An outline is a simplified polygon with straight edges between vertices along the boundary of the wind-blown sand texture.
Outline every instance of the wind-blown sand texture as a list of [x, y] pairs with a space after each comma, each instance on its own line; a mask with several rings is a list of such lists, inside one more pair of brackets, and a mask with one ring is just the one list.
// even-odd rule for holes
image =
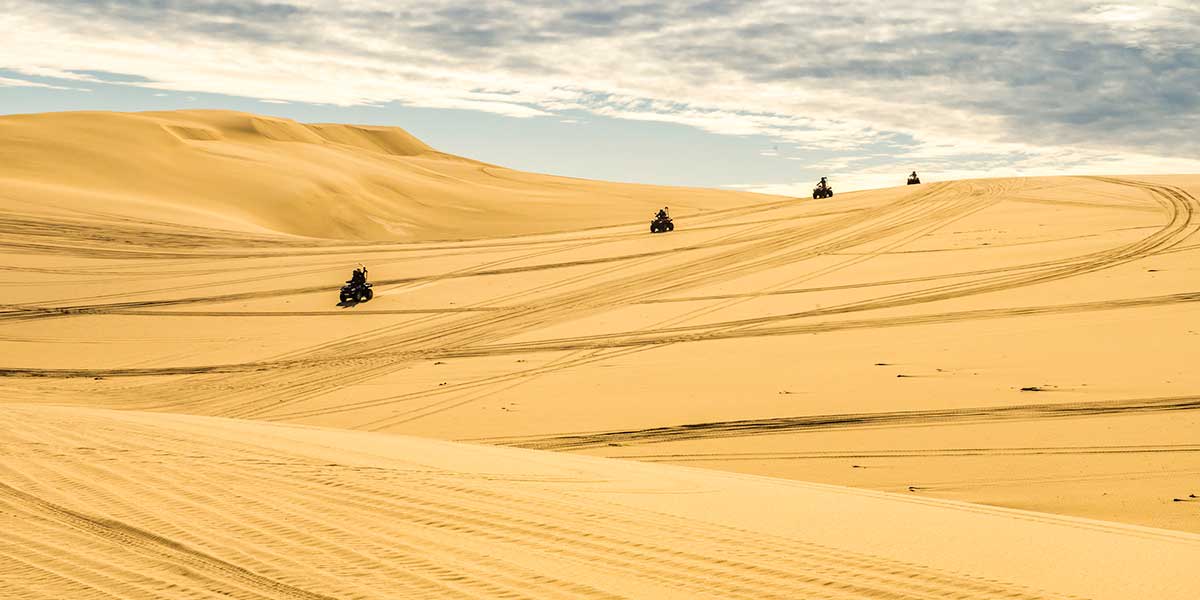
[[1200, 558], [1199, 536], [1086, 520], [751, 476], [374, 434], [189, 416], [50, 407], [11, 407], [0, 415], [0, 435], [6, 450], [0, 494], [0, 559], [9, 597], [159, 597], [372, 598], [389, 596], [583, 598], [608, 597], [871, 598], [1074, 598], [1187, 597], [1200, 589], [1189, 573]]
[[[201, 111], [128, 115], [87, 113], [0, 118], [0, 286], [0, 596], [24, 598], [157, 597], [300, 597], [1195, 598], [1200, 549], [1200, 375], [1193, 366], [1200, 347], [1200, 176], [1007, 179], [934, 183], [813, 200], [581, 181], [514, 172], [436, 152], [398, 129], [303, 124], [252, 115]], [[367, 304], [337, 305], [337, 289], [360, 260], [369, 266], [377, 297]], [[651, 210], [670, 204], [678, 229], [666, 235], [647, 232]]]

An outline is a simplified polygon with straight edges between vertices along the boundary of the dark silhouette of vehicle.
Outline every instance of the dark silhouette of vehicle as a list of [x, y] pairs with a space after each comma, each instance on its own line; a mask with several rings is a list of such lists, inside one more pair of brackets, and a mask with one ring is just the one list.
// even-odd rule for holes
[[668, 216], [662, 215], [660, 214], [653, 219], [650, 224], [650, 232], [653, 233], [668, 232], [673, 231], [674, 227], [672, 219]]
[[340, 295], [341, 303], [345, 304], [350, 303], [367, 302], [373, 298], [373, 292], [371, 284], [367, 280], [368, 270], [363, 264], [359, 263], [352, 273], [351, 279], [346, 281], [346, 285], [341, 288]]
[[342, 303], [350, 303], [367, 302], [373, 298], [372, 284], [365, 282], [348, 282], [341, 288], [340, 295], [340, 299]]
[[907, 179], [907, 185], [916, 185], [921, 183], [921, 182], [915, 170]]
[[813, 190], [813, 199], [829, 198], [833, 197], [833, 189], [828, 184], [825, 177], [822, 177], [820, 181]]
[[342, 300], [343, 304], [350, 304], [350, 302], [365, 302], [374, 298], [374, 293], [371, 287], [371, 283], [363, 282], [350, 282], [342, 286]]

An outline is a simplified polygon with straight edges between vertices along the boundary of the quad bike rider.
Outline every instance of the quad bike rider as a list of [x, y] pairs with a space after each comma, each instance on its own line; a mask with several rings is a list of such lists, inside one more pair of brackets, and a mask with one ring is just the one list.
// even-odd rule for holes
[[907, 185], [913, 185], [921, 183], [917, 173], [913, 171], [907, 180]]
[[668, 232], [673, 231], [674, 227], [673, 222], [668, 213], [668, 207], [664, 207], [658, 211], [650, 225], [650, 229], [651, 233]]
[[830, 198], [833, 196], [833, 190], [828, 184], [825, 177], [821, 177], [820, 181], [813, 190], [813, 199]]
[[360, 263], [353, 272], [351, 277], [341, 289], [340, 298], [342, 303], [361, 302], [365, 302], [373, 299], [373, 292], [371, 284], [367, 282], [367, 268]]

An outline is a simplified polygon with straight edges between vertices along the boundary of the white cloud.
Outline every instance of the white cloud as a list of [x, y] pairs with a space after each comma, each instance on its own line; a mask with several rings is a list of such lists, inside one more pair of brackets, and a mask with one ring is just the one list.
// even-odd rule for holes
[[0, 77], [0, 87], [27, 87], [47, 89], [60, 90], [80, 91], [87, 92], [92, 91], [84, 88], [61, 86], [14, 78]]
[[795, 160], [794, 151], [827, 153], [834, 158], [812, 169], [857, 172], [866, 178], [873, 163], [992, 173], [995, 169], [1080, 168], [1098, 164], [1117, 171], [1191, 165], [1159, 158], [1199, 152], [1200, 104], [1195, 83], [1200, 77], [1200, 8], [1188, 0], [1127, 3], [1080, 0], [981, 1], [968, 3], [863, 1], [831, 8], [825, 2], [786, 0], [615, 1], [599, 4], [578, 0], [408, 0], [266, 0], [241, 3], [171, 0], [135, 4], [109, 0], [0, 0], [0, 67], [35, 76], [97, 82], [87, 71], [137, 75], [149, 81], [124, 83], [186, 93], [207, 92], [259, 98], [263, 101], [371, 105], [393, 101], [421, 107], [483, 111], [521, 118], [549, 116], [571, 109], [616, 118], [682, 124], [720, 135], [764, 135], [783, 145], [778, 156]]

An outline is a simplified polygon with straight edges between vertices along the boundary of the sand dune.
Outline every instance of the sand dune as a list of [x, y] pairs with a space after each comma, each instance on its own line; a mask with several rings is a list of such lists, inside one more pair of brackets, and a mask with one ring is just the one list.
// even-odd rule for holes
[[[1191, 598], [1200, 522], [1200, 374], [1192, 364], [1200, 348], [1200, 176], [1065, 177], [947, 182], [847, 194], [820, 201], [579, 181], [514, 172], [439, 153], [400, 130], [297, 123], [234, 113], [192, 112], [130, 115], [78, 114], [0, 118], [0, 220], [0, 432], [0, 516], [18, 536], [0, 540], [0, 574], [15, 574], [32, 597], [141, 596], [465, 596], [970, 597]], [[337, 288], [360, 260], [368, 265], [378, 294], [369, 304], [338, 305]], [[676, 232], [653, 236], [645, 230], [650, 207], [668, 203], [678, 212]]]
[[1016, 511], [716, 472], [371, 434], [186, 416], [11, 405], [0, 409], [0, 435], [5, 451], [0, 488], [0, 570], [7, 598], [253, 597], [257, 598], [506, 597], [565, 598], [634, 597], [813, 598], [1188, 598], [1200, 592], [1200, 582], [1189, 575], [1200, 557], [1200, 536]]
[[8, 202], [39, 215], [49, 213], [81, 230], [96, 226], [96, 219], [113, 220], [135, 245], [151, 219], [177, 225], [205, 225], [217, 229], [347, 240], [399, 240], [462, 239], [574, 229], [625, 222], [672, 202], [680, 214], [750, 202], [756, 195], [717, 191], [604, 183], [523, 173], [438, 152], [399, 128], [329, 124], [308, 125], [285, 119], [232, 112], [199, 110], [161, 113], [61, 113], [0, 117], [0, 186]]

